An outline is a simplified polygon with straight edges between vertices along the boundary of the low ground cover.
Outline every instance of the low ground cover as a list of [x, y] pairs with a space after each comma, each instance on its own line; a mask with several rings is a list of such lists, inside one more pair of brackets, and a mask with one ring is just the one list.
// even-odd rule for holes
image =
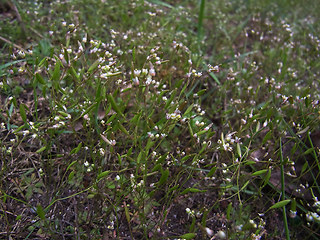
[[318, 239], [320, 218], [319, 157], [320, 139], [319, 118], [319, 50], [320, 46], [318, 12], [312, 1], [303, 2], [297, 1], [108, 1], [81, 0], [43, 1], [0, 1], [0, 200], [0, 238], [23, 239], [261, 239]]

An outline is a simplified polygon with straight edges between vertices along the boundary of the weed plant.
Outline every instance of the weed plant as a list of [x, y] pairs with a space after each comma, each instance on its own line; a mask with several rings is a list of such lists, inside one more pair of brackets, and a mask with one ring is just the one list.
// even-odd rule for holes
[[137, 0], [111, 1], [99, 0], [22, 1], [0, 1], [0, 4], [0, 238], [7, 239], [319, 239], [320, 221], [319, 154], [320, 142], [319, 115], [320, 43], [318, 14], [320, 10], [312, 1], [243, 1], [149, 1]]

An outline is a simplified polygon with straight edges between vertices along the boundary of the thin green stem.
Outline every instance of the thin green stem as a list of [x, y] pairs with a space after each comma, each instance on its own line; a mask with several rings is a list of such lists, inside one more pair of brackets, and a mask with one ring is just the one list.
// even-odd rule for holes
[[204, 14], [205, 4], [205, 0], [201, 0], [200, 7], [200, 9], [198, 17], [198, 38], [199, 42], [202, 40], [203, 36], [203, 24]]
[[[279, 141], [280, 147], [280, 158], [281, 176], [281, 199], [282, 201], [285, 200], [285, 186], [284, 169], [284, 164], [283, 157], [281, 137]], [[282, 207], [283, 211], [283, 217], [285, 229], [286, 239], [289, 240], [290, 240], [290, 235], [289, 231], [287, 218], [286, 213], [286, 207], [284, 206]]]

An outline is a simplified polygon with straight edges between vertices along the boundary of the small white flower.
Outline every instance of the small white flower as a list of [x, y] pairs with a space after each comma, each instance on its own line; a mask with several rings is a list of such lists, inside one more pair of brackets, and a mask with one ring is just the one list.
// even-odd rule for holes
[[141, 70], [136, 69], [134, 70], [134, 74], [136, 77], [140, 76], [141, 72]]
[[139, 85], [139, 81], [138, 77], [133, 78], [132, 80], [135, 85]]
[[297, 212], [292, 210], [289, 211], [289, 215], [291, 218], [295, 218], [297, 214]]
[[103, 156], [105, 155], [105, 150], [102, 148], [100, 148], [99, 151], [100, 155]]
[[219, 232], [218, 230], [217, 237], [221, 239], [225, 239], [226, 237], [226, 233], [224, 231], [220, 230]]

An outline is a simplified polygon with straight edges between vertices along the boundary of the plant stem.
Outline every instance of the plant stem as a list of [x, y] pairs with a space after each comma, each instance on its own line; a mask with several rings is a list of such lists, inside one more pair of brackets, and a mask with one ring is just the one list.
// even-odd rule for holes
[[203, 36], [203, 22], [204, 14], [205, 4], [205, 0], [201, 0], [200, 7], [200, 9], [198, 17], [198, 41], [200, 42], [202, 40]]
[[[284, 170], [284, 166], [283, 157], [282, 146], [281, 137], [279, 141], [280, 147], [280, 158], [281, 176], [281, 199], [282, 201], [285, 200], [285, 187]], [[283, 218], [285, 227], [286, 239], [289, 240], [290, 240], [290, 235], [289, 231], [287, 218], [286, 213], [286, 207], [284, 206], [282, 207], [283, 211]]]

